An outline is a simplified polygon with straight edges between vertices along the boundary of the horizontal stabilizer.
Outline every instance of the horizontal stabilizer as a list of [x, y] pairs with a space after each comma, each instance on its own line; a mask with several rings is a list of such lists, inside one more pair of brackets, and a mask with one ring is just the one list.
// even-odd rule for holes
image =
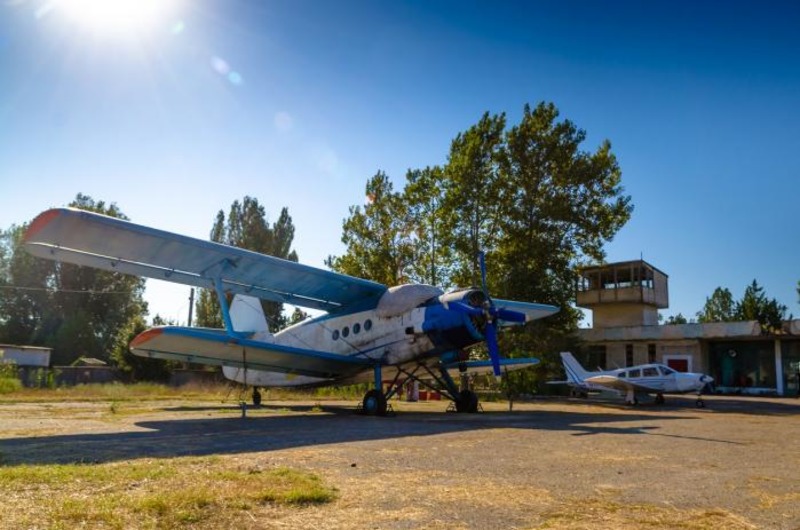
[[324, 378], [336, 378], [353, 375], [373, 365], [370, 361], [357, 357], [338, 355], [330, 353], [284, 346], [256, 340], [232, 337], [223, 330], [167, 326], [153, 328], [141, 333], [130, 344], [131, 351], [138, 356], [212, 365], [239, 367]]

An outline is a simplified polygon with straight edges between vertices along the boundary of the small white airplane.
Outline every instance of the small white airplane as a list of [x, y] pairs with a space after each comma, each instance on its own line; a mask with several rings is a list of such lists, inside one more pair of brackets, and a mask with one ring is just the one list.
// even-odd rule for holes
[[679, 394], [697, 392], [697, 407], [705, 407], [701, 394], [703, 389], [713, 382], [713, 378], [702, 373], [679, 372], [663, 364], [654, 363], [634, 366], [606, 371], [587, 372], [570, 352], [560, 352], [561, 357], [568, 381], [558, 381], [552, 383], [566, 383], [585, 396], [590, 392], [613, 391], [620, 395], [625, 395], [626, 404], [638, 405], [638, 396], [644, 394], [655, 394], [655, 404], [664, 404], [664, 393]]
[[[484, 259], [480, 254], [483, 288], [460, 289], [445, 293], [435, 286], [411, 284], [393, 287], [233, 247], [170, 233], [87, 211], [69, 208], [50, 209], [37, 216], [24, 234], [25, 250], [38, 257], [215, 290], [220, 303], [225, 329], [166, 326], [145, 330], [130, 343], [131, 352], [140, 356], [222, 366], [224, 377], [253, 387], [253, 402], [260, 405], [259, 387], [309, 387], [362, 382], [375, 383], [363, 398], [362, 409], [367, 414], [386, 415], [387, 401], [407, 379], [439, 391], [453, 402], [458, 412], [477, 412], [477, 394], [455, 384], [451, 374], [481, 371], [494, 373], [537, 365], [538, 359], [500, 359], [497, 342], [497, 326], [519, 325], [558, 312], [555, 306], [490, 298], [486, 289]], [[271, 335], [259, 299], [280, 302], [328, 312]], [[486, 340], [491, 361], [466, 361], [463, 355], [464, 348]], [[384, 380], [392, 381], [384, 391]]]

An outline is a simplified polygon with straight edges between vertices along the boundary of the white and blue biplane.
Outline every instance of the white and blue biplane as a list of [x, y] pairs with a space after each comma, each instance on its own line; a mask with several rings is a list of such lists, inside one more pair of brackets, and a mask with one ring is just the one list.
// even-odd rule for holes
[[[500, 372], [538, 364], [538, 359], [500, 359], [497, 342], [497, 327], [522, 324], [558, 312], [555, 306], [490, 298], [485, 287], [485, 267], [481, 256], [484, 287], [447, 291], [428, 285], [410, 284], [393, 287], [233, 247], [170, 233], [87, 211], [61, 207], [43, 212], [29, 225], [24, 241], [25, 250], [38, 257], [214, 290], [221, 306], [225, 329], [165, 326], [145, 330], [130, 343], [131, 352], [139, 356], [222, 366], [224, 377], [254, 388], [253, 401], [259, 404], [259, 387], [306, 387], [371, 382], [375, 385], [363, 398], [362, 409], [367, 414], [385, 415], [388, 401], [404, 381], [413, 380], [442, 392], [459, 412], [477, 412], [479, 400], [473, 391], [455, 384], [451, 374], [482, 371], [500, 376]], [[322, 315], [270, 334], [260, 299], [323, 311]], [[463, 355], [464, 348], [486, 340], [490, 361], [466, 361]], [[383, 381], [391, 381], [385, 391]]]

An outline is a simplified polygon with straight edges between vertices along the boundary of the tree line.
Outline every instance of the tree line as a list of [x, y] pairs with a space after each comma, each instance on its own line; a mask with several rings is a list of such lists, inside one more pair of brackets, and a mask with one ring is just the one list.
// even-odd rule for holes
[[[448, 288], [480, 286], [480, 272], [476, 258], [478, 251], [486, 253], [488, 288], [493, 297], [553, 304], [562, 309], [557, 315], [501, 335], [501, 349], [506, 356], [536, 356], [543, 359], [543, 372], [559, 364], [553, 352], [574, 347], [580, 314], [572, 305], [580, 267], [604, 261], [604, 247], [632, 215], [633, 204], [621, 185], [622, 171], [607, 139], [592, 151], [585, 150], [586, 132], [561, 116], [552, 102], [525, 106], [518, 123], [509, 124], [506, 114], [483, 114], [478, 122], [453, 138], [445, 165], [408, 170], [397, 191], [391, 178], [381, 170], [366, 181], [364, 202], [351, 206], [341, 228], [345, 252], [325, 260], [330, 269], [390, 285], [417, 282]], [[53, 348], [52, 364], [69, 364], [82, 355], [107, 360], [141, 378], [159, 379], [168, 376], [170, 364], [130, 355], [128, 342], [148, 325], [143, 279], [34, 258], [21, 249], [21, 238], [27, 225], [13, 226], [0, 233], [0, 343], [39, 345]], [[266, 210], [255, 197], [244, 197], [216, 215], [208, 239], [297, 262], [293, 245], [295, 229], [287, 208], [282, 208], [276, 221], [269, 224]], [[697, 319], [754, 319], [773, 330], [776, 316], [785, 316], [786, 307], [768, 299], [754, 280], [742, 300], [734, 302], [726, 288], [716, 290]], [[216, 294], [200, 290], [196, 303], [194, 325], [223, 327]], [[299, 310], [287, 317], [280, 303], [262, 301], [272, 332], [305, 317]], [[117, 205], [79, 194], [70, 205], [127, 220]], [[156, 314], [151, 324], [167, 323]]]

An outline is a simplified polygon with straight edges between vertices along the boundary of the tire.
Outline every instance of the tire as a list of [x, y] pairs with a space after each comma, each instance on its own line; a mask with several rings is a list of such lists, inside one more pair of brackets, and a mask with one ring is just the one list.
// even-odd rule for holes
[[254, 388], [252, 396], [252, 401], [254, 406], [258, 407], [261, 405], [262, 399], [261, 393], [259, 392], [257, 388]]
[[462, 390], [459, 394], [456, 404], [456, 411], [460, 413], [476, 413], [478, 410], [478, 396], [474, 392], [467, 390]]
[[383, 393], [375, 389], [374, 389], [367, 392], [362, 403], [362, 409], [364, 413], [368, 415], [385, 416], [387, 411], [387, 402]]

